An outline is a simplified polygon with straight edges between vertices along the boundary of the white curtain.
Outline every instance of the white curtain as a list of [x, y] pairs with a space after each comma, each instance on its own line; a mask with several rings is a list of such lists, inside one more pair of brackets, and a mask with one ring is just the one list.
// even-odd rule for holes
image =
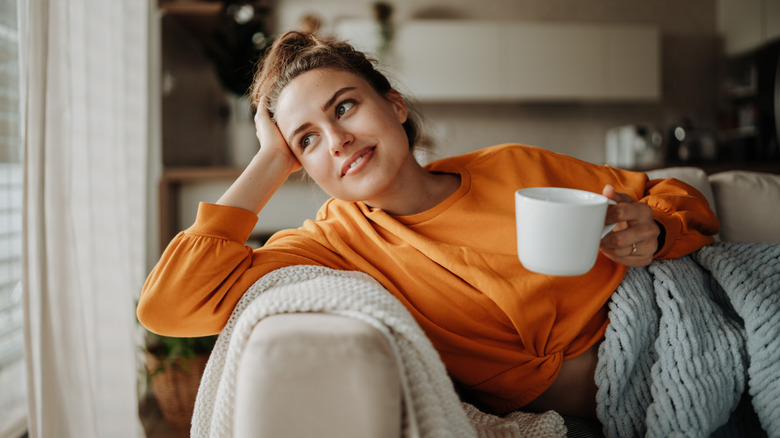
[[25, 335], [29, 398], [30, 437], [136, 437], [142, 435], [137, 413], [137, 328], [134, 314], [135, 300], [145, 277], [144, 243], [148, 121], [148, 2], [144, 0], [24, 0], [22, 25], [25, 104], [25, 192], [23, 285], [25, 297]]

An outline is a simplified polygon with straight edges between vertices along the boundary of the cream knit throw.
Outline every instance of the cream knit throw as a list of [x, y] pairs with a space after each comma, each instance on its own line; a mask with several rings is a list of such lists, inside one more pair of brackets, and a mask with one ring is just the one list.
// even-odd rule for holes
[[780, 245], [737, 243], [717, 243], [681, 259], [655, 262], [647, 268], [630, 270], [610, 301], [610, 324], [599, 352], [599, 362], [596, 373], [598, 413], [608, 437], [707, 437], [714, 433], [727, 435], [737, 427], [729, 418], [737, 407], [746, 385], [752, 398], [753, 407], [763, 428], [770, 437], [780, 437]]
[[364, 273], [339, 271], [313, 266], [292, 266], [269, 273], [256, 282], [240, 300], [219, 338], [206, 368], [197, 397], [191, 432], [191, 437], [232, 437], [237, 365], [253, 327], [263, 318], [274, 314], [298, 312], [320, 312], [340, 314], [366, 321], [381, 331], [395, 351], [402, 374], [402, 385], [404, 397], [405, 437], [564, 437], [566, 430], [562, 418], [556, 413], [535, 414], [516, 412], [502, 418], [486, 414], [460, 401], [441, 361], [433, 346], [403, 305], [375, 280]]

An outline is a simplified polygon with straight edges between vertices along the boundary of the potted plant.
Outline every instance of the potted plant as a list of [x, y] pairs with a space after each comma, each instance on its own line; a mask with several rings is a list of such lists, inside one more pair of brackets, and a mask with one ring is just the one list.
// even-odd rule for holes
[[163, 417], [175, 431], [184, 436], [188, 436], [197, 392], [206, 363], [216, 340], [217, 335], [194, 338], [178, 338], [161, 336], [148, 332], [146, 344], [146, 368], [151, 386]]

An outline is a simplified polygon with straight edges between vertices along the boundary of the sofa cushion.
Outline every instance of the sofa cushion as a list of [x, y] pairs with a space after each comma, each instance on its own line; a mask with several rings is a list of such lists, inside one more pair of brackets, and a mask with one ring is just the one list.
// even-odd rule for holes
[[780, 175], [765, 173], [745, 171], [728, 171], [711, 175], [709, 179], [716, 202], [719, 208], [718, 214], [721, 224], [720, 237], [726, 241], [764, 242], [780, 243]]

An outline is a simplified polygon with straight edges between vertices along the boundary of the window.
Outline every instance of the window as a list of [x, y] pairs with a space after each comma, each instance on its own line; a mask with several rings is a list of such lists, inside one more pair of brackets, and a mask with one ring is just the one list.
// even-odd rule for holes
[[18, 5], [17, 0], [0, 0], [0, 389], [0, 438], [22, 436], [26, 428], [26, 397], [23, 341], [21, 272], [23, 171], [19, 60]]

